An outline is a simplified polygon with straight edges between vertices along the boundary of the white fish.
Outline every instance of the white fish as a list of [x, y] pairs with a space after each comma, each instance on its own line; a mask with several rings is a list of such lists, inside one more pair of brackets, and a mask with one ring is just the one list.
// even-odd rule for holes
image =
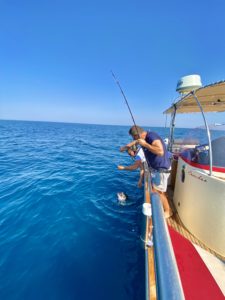
[[118, 192], [117, 194], [118, 200], [122, 202], [125, 201], [126, 201], [127, 197], [127, 195], [123, 192]]

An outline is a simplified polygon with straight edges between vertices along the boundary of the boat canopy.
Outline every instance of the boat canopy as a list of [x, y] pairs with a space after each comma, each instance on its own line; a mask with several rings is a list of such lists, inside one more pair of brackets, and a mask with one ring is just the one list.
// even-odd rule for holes
[[[194, 92], [198, 99], [201, 105], [204, 112], [224, 112], [225, 110], [225, 79], [224, 81], [216, 82], [216, 83], [205, 86], [198, 89]], [[176, 108], [176, 113], [188, 113], [201, 112], [195, 98], [194, 97], [193, 92], [191, 92], [184, 96], [178, 101], [173, 104], [165, 111], [164, 110], [164, 114], [172, 114], [175, 110]]]

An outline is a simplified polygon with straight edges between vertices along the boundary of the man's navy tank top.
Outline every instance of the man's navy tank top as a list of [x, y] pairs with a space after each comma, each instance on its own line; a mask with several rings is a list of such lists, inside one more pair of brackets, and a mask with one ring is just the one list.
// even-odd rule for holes
[[143, 147], [144, 153], [149, 166], [150, 167], [156, 170], [163, 169], [169, 169], [171, 165], [170, 157], [165, 144], [161, 138], [158, 134], [154, 132], [148, 131], [146, 136], [145, 141], [150, 144], [155, 140], [160, 140], [163, 146], [164, 151], [164, 155], [162, 156], [157, 155], [151, 152], [147, 149]]

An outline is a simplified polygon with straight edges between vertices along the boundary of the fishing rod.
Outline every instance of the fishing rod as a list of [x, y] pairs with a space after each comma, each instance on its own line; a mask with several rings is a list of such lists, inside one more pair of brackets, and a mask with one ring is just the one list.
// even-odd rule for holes
[[[119, 82], [114, 74], [112, 70], [111, 69], [111, 73], [114, 79], [120, 90], [122, 94], [124, 99], [129, 111], [133, 121], [136, 131], [138, 138], [139, 139], [140, 139], [140, 135], [138, 131], [137, 126], [135, 121], [131, 110], [128, 102], [124, 92], [123, 91], [123, 90]], [[135, 143], [132, 145], [136, 145], [136, 141], [129, 144]], [[143, 150], [143, 152], [145, 158], [145, 153]], [[143, 149], [143, 148], [140, 144], [141, 149]], [[145, 166], [146, 168], [146, 163]]]
[[123, 91], [123, 90], [119, 82], [116, 77], [112, 71], [111, 69], [111, 73], [114, 79], [120, 90], [122, 94], [124, 99], [129, 111], [133, 121], [138, 137], [139, 139], [140, 137], [140, 136], [138, 132], [137, 126], [135, 121], [131, 110], [128, 102], [124, 92]]

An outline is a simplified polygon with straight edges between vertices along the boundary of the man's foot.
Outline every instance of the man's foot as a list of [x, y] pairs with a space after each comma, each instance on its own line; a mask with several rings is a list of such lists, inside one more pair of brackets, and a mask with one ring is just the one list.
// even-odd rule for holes
[[153, 246], [153, 242], [151, 238], [149, 238], [146, 244], [148, 247], [152, 247]]
[[172, 210], [170, 209], [169, 211], [165, 211], [164, 214], [165, 219], [166, 219], [170, 218], [173, 214]]

